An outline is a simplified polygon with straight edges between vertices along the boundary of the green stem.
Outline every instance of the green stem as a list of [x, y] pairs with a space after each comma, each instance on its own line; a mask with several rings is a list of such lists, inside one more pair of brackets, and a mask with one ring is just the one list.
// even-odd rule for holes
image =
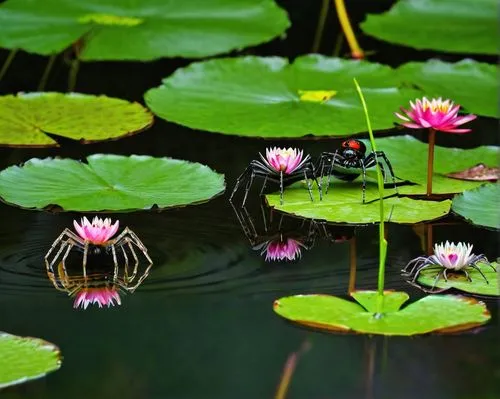
[[54, 54], [50, 56], [50, 57], [47, 64], [40, 81], [38, 87], [38, 91], [42, 91], [44, 90], [47, 83], [48, 79], [49, 76], [55, 61], [57, 54]]
[[342, 47], [344, 40], [344, 36], [342, 32], [340, 32], [337, 36], [335, 43], [335, 44], [332, 55], [335, 57], [339, 57]]
[[380, 166], [376, 154], [376, 148], [375, 141], [369, 117], [367, 105], [360, 87], [356, 79], [353, 79], [363, 107], [372, 149], [375, 155], [376, 166], [379, 197], [379, 209], [380, 213], [379, 234], [379, 261], [378, 284], [377, 311], [377, 316], [381, 316], [383, 307], [384, 295], [385, 269], [385, 263], [387, 251], [387, 240], [385, 239], [384, 212], [383, 195], [384, 197], [384, 182]]
[[317, 53], [319, 50], [321, 42], [328, 13], [330, 4], [330, 0], [322, 0], [322, 5], [319, 16], [318, 23], [313, 44], [312, 49], [312, 53]]
[[78, 58], [75, 58], [75, 59], [71, 61], [71, 63], [68, 80], [68, 92], [73, 92], [74, 90], [76, 85], [76, 81], [79, 68], [80, 62]]
[[0, 71], [0, 81], [1, 81], [9, 68], [18, 50], [19, 49], [14, 49], [9, 52], [9, 53]]
[[432, 194], [433, 167], [434, 155], [435, 139], [435, 135], [436, 131], [432, 128], [430, 128], [429, 131], [428, 149], [427, 178], [427, 188], [426, 192], [427, 196], [431, 196]]

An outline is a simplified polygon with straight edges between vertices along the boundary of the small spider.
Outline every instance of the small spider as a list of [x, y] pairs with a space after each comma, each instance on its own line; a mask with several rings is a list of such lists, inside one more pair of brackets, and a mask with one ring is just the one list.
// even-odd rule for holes
[[391, 163], [383, 151], [370, 152], [367, 156], [365, 143], [355, 139], [349, 139], [342, 142], [341, 147], [333, 152], [322, 152], [320, 156], [317, 170], [319, 171], [320, 182], [322, 183], [325, 175], [328, 177], [325, 194], [327, 194], [330, 181], [332, 175], [344, 181], [352, 181], [361, 174], [362, 176], [362, 202], [365, 203], [366, 180], [366, 169], [375, 166], [377, 161], [381, 167], [384, 178], [389, 174], [397, 192], [395, 177]]
[[[118, 286], [132, 293], [142, 282], [147, 275], [153, 263], [149, 256], [146, 248], [137, 236], [127, 226], [116, 238], [110, 239], [117, 233], [119, 226], [118, 220], [113, 225], [110, 218], [104, 220], [96, 217], [91, 222], [84, 216], [79, 224], [74, 220], [74, 227], [77, 234], [67, 228], [57, 237], [45, 256], [45, 263], [48, 276], [58, 290], [67, 291], [70, 295], [77, 294], [75, 305], [81, 303], [87, 306], [90, 301], [101, 305], [105, 304], [110, 305], [115, 300], [119, 303], [115, 287]], [[96, 289], [94, 282], [100, 280], [93, 274], [88, 274], [88, 256], [103, 256], [112, 258], [112, 276], [104, 286]], [[68, 257], [73, 249], [83, 253], [82, 266], [82, 272], [76, 277], [71, 277], [68, 273], [66, 264]], [[140, 262], [136, 250], [140, 251], [146, 260], [147, 264], [146, 270], [132, 286], [130, 284], [137, 278]], [[129, 265], [129, 258], [133, 257], [133, 266], [130, 274]], [[121, 267], [124, 275], [119, 275]], [[56, 264], [58, 269], [53, 271]], [[118, 263], [123, 262], [122, 267]]]
[[266, 148], [266, 157], [259, 153], [261, 160], [253, 160], [245, 170], [238, 178], [234, 188], [230, 197], [231, 202], [241, 183], [246, 182], [245, 193], [241, 207], [244, 206], [255, 176], [265, 179], [261, 191], [261, 196], [264, 191], [268, 180], [280, 184], [280, 203], [283, 204], [283, 196], [284, 184], [292, 183], [305, 178], [311, 201], [313, 201], [310, 179], [317, 182], [321, 199], [321, 188], [316, 178], [314, 166], [309, 155], [304, 157], [302, 150], [287, 148]]
[[422, 270], [429, 268], [434, 268], [441, 269], [435, 279], [432, 289], [434, 289], [438, 281], [442, 276], [447, 282], [448, 278], [447, 272], [463, 272], [469, 281], [473, 281], [466, 269], [470, 267], [478, 271], [487, 283], [490, 284], [486, 277], [477, 265], [477, 263], [481, 262], [486, 264], [496, 271], [495, 267], [491, 265], [484, 254], [476, 255], [472, 254], [473, 245], [464, 243], [460, 243], [456, 244], [447, 242], [434, 245], [434, 254], [428, 257], [422, 256], [416, 258], [410, 261], [402, 271], [406, 276], [411, 278], [411, 283], [415, 283]]

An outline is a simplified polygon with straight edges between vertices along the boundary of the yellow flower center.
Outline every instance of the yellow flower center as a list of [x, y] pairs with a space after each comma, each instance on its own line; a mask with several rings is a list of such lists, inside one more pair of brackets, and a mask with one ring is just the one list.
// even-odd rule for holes
[[94, 14], [87, 14], [83, 16], [78, 18], [78, 22], [83, 24], [88, 23], [95, 23], [101, 25], [128, 26], [129, 27], [136, 26], [142, 23], [143, 19], [132, 17], [119, 16], [108, 14], [101, 14], [98, 13]]
[[446, 113], [450, 110], [452, 105], [449, 101], [449, 100], [444, 101], [438, 100], [433, 99], [432, 101], [426, 101], [424, 100], [422, 104], [423, 111], [425, 111], [429, 109], [434, 113]]

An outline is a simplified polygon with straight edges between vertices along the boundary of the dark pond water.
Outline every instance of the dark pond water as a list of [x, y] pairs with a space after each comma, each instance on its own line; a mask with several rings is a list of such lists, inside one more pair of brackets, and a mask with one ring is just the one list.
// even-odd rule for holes
[[[0, 329], [15, 334], [41, 337], [57, 344], [64, 355], [63, 367], [46, 378], [0, 392], [1, 398], [124, 398], [235, 399], [273, 398], [288, 356], [305, 345], [309, 348], [300, 357], [286, 398], [331, 399], [368, 398], [497, 399], [500, 389], [499, 301], [485, 300], [494, 318], [480, 331], [452, 336], [432, 335], [413, 338], [391, 338], [326, 334], [299, 328], [279, 319], [272, 311], [273, 300], [283, 295], [318, 292], [346, 296], [349, 287], [372, 289], [376, 287], [378, 241], [376, 225], [350, 229], [325, 226], [330, 235], [318, 235], [312, 248], [304, 251], [300, 262], [270, 264], [250, 246], [227, 199], [227, 193], [205, 204], [160, 212], [142, 212], [114, 215], [136, 232], [146, 244], [155, 263], [147, 279], [134, 294], [124, 296], [122, 306], [103, 310], [74, 311], [70, 297], [54, 289], [45, 272], [43, 257], [54, 239], [80, 214], [35, 212], [0, 205]], [[202, 162], [225, 174], [229, 188], [248, 162], [266, 146], [281, 143], [210, 134], [180, 127], [158, 119], [151, 130], [119, 141], [85, 146], [65, 141], [60, 149], [42, 150], [0, 149], [1, 168], [34, 157], [58, 155], [77, 158], [97, 152], [167, 156]], [[163, 60], [149, 64], [129, 63], [98, 63], [82, 65], [76, 89], [88, 93], [101, 93], [141, 101], [143, 92], [179, 67], [189, 62], [185, 60]], [[421, 239], [412, 226], [388, 225], [389, 246], [386, 288], [406, 290], [415, 300], [423, 294], [405, 283], [398, 270], [410, 259], [423, 253]], [[247, 52], [292, 56], [309, 51], [320, 1], [307, 7], [298, 1], [282, 2], [291, 13], [293, 25], [286, 42], [276, 41]], [[499, 254], [497, 233], [468, 225], [455, 218], [449, 218], [433, 226], [433, 240], [471, 241], [477, 250], [494, 260]], [[1, 86], [2, 93], [34, 90], [43, 70], [45, 59], [21, 53]], [[495, 121], [483, 119], [474, 123], [476, 133], [460, 137], [438, 137], [442, 144], [470, 147], [481, 144], [498, 144]], [[433, 54], [400, 49], [364, 38], [365, 47], [378, 49], [372, 60], [396, 64], [408, 59], [427, 59]], [[339, 140], [304, 140], [287, 142], [314, 154], [336, 146]], [[48, 89], [64, 91], [67, 68], [60, 62], [48, 84]], [[389, 7], [390, 1], [376, 6], [353, 7], [355, 19], [361, 20], [365, 12]], [[247, 209], [258, 225], [261, 217], [259, 200], [252, 196]], [[328, 43], [336, 34], [329, 28], [322, 51], [329, 54]], [[444, 57], [448, 60], [461, 59], [457, 55]], [[356, 276], [349, 272], [355, 261]]]

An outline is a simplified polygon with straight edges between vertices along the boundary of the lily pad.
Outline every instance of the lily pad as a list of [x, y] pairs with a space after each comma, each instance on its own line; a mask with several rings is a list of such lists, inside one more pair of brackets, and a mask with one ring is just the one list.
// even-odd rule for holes
[[430, 295], [411, 304], [400, 310], [400, 306], [410, 297], [405, 292], [385, 292], [381, 317], [376, 317], [376, 307], [377, 295], [376, 291], [357, 291], [352, 296], [360, 304], [334, 296], [326, 295], [299, 295], [280, 298], [274, 302], [274, 310], [278, 315], [296, 323], [310, 327], [318, 328], [335, 332], [346, 332], [350, 331], [368, 334], [397, 335], [406, 336], [436, 332], [460, 331], [478, 326], [487, 322], [491, 317], [485, 305], [471, 298], [449, 295]]
[[498, 202], [500, 197], [500, 185], [495, 183], [484, 185], [475, 189], [467, 191], [455, 197], [452, 204], [452, 211], [462, 216], [474, 224], [491, 228], [500, 229], [500, 211]]
[[163, 118], [196, 129], [244, 136], [267, 137], [301, 137], [310, 134], [320, 136], [344, 136], [366, 131], [362, 108], [353, 81], [354, 76], [363, 87], [363, 92], [370, 106], [370, 115], [374, 129], [393, 128], [394, 118], [389, 110], [397, 110], [401, 105], [418, 96], [418, 92], [408, 89], [398, 90], [399, 80], [391, 67], [365, 61], [346, 60], [315, 55], [308, 55], [297, 58], [292, 65], [285, 58], [271, 57], [246, 57], [211, 60], [193, 64], [179, 70], [165, 79], [160, 87], [150, 89], [145, 95], [146, 103], [154, 113]]
[[129, 157], [109, 154], [93, 154], [86, 159], [86, 163], [70, 159], [31, 159], [21, 166], [12, 166], [0, 172], [0, 197], [8, 203], [17, 205], [24, 208], [41, 208], [57, 206], [67, 211], [100, 211], [107, 210], [114, 211], [138, 209], [149, 209], [155, 206], [161, 208], [181, 206], [210, 199], [224, 190], [224, 177], [203, 165], [175, 159], [133, 155]]
[[413, 62], [405, 64], [398, 68], [397, 73], [403, 81], [414, 84], [424, 91], [425, 95], [432, 98], [442, 97], [451, 99], [456, 103], [462, 105], [466, 111], [480, 115], [499, 118], [498, 99], [498, 94], [500, 87], [497, 66], [466, 59], [456, 63], [448, 63], [437, 60], [431, 60], [424, 63]]
[[[355, 182], [345, 182], [335, 180], [327, 195], [323, 195], [323, 199], [320, 202], [318, 193], [313, 191], [314, 201], [311, 202], [307, 189], [301, 185], [294, 185], [287, 188], [284, 193], [284, 202], [281, 206], [279, 192], [265, 195], [269, 205], [280, 211], [292, 214], [297, 216], [336, 223], [347, 223], [358, 224], [377, 223], [380, 219], [380, 211], [379, 202], [373, 199], [379, 198], [377, 185], [368, 181], [366, 195], [367, 203], [363, 204], [361, 194], [361, 183]], [[440, 218], [448, 214], [451, 206], [451, 200], [435, 201], [416, 200], [409, 198], [392, 197], [384, 199], [385, 213], [386, 220], [395, 223], [413, 223]], [[386, 193], [395, 191], [392, 189], [386, 189]]]
[[369, 15], [361, 27], [364, 32], [379, 39], [420, 49], [426, 49], [457, 53], [489, 54], [496, 55], [498, 51], [498, 0], [475, 0], [472, 7], [470, 0], [399, 0], [388, 12], [377, 15]]
[[48, 373], [59, 369], [61, 365], [61, 361], [59, 349], [54, 345], [41, 339], [28, 337], [22, 337], [0, 332], [0, 389], [8, 386], [22, 383], [34, 379], [40, 378], [44, 376]]
[[45, 55], [61, 52], [79, 40], [80, 58], [84, 60], [151, 60], [163, 57], [203, 57], [223, 53], [268, 41], [282, 34], [290, 25], [286, 12], [277, 6], [273, 0], [237, 0], [167, 1], [149, 0], [135, 1], [111, 0], [88, 0], [81, 2], [61, 0], [27, 1], [9, 0], [0, 5], [0, 47], [12, 49], [19, 48], [29, 52]]
[[68, 94], [39, 92], [0, 96], [0, 145], [13, 146], [58, 146], [57, 142], [45, 133], [48, 133], [88, 143], [97, 141], [115, 139], [135, 133], [150, 127], [153, 122], [153, 116], [148, 110], [138, 103], [131, 103], [121, 99], [73, 93]]
[[[446, 282], [442, 277], [435, 283], [437, 275], [441, 272], [442, 268], [428, 268], [421, 271], [417, 280], [418, 284], [442, 290], [446, 290], [452, 288], [469, 293], [490, 296], [500, 296], [500, 288], [499, 281], [500, 275], [489, 266], [480, 262], [477, 266], [484, 274], [488, 282], [484, 279], [478, 271], [472, 268], [466, 269], [472, 281], [468, 280], [464, 273], [457, 273], [449, 272]], [[498, 263], [492, 261], [492, 265], [498, 270]]]

